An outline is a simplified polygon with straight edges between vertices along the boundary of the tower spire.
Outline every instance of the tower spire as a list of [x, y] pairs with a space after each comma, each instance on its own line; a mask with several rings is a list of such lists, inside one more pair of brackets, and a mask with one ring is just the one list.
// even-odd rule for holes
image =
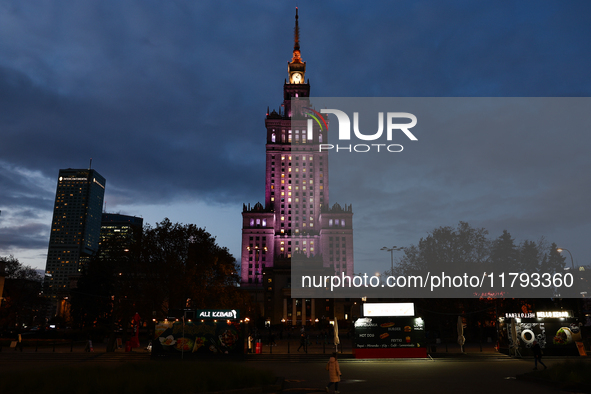
[[[291, 60], [288, 64], [289, 84], [305, 84], [305, 78], [306, 62], [302, 61], [300, 50], [299, 33], [299, 23], [298, 8], [296, 7], [295, 21], [294, 38], [294, 43], [293, 56]], [[300, 95], [299, 91], [297, 94]]]
[[298, 11], [298, 7], [296, 7], [295, 23], [294, 36], [294, 48], [292, 60], [292, 63], [301, 63], [301, 58], [299, 40], [299, 36]]

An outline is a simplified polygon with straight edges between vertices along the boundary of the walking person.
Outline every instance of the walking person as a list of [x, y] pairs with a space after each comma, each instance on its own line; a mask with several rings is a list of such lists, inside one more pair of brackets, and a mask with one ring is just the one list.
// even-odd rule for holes
[[23, 343], [21, 334], [19, 332], [18, 336], [17, 343], [15, 347], [15, 352], [18, 349], [20, 349], [21, 352], [23, 352]]
[[252, 334], [249, 334], [247, 341], [248, 341], [248, 353], [252, 353], [253, 342], [254, 338], [253, 338]]
[[303, 347], [305, 352], [307, 353], [306, 338], [305, 334], [303, 332], [300, 336], [300, 345], [297, 350], [299, 353], [299, 350]]
[[325, 389], [328, 394], [330, 392], [330, 388], [334, 383], [334, 393], [340, 393], [338, 390], [338, 384], [341, 379], [341, 373], [338, 361], [337, 360], [337, 353], [333, 352], [326, 366], [326, 370], [329, 371], [329, 382]]
[[547, 366], [541, 361], [542, 357], [542, 350], [538, 342], [534, 340], [533, 344], [532, 349], [534, 356], [535, 367], [532, 369], [537, 370], [537, 366], [538, 362], [545, 368], [543, 369], [547, 369]]
[[269, 346], [277, 346], [276, 342], [275, 341], [275, 336], [273, 332], [270, 332], [269, 337]]

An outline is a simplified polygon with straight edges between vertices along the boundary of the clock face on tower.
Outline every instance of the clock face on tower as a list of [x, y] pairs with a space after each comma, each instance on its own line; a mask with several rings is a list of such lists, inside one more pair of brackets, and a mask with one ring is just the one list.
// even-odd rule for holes
[[294, 83], [298, 84], [303, 83], [303, 78], [301, 73], [297, 72], [296, 72], [292, 74], [292, 83]]

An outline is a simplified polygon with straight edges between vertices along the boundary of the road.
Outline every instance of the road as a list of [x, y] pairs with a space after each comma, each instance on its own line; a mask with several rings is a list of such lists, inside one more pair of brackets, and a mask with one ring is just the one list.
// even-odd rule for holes
[[[515, 379], [516, 375], [530, 372], [533, 367], [533, 360], [528, 359], [494, 358], [486, 357], [474, 358], [470, 357], [465, 359], [406, 360], [376, 361], [341, 360], [340, 366], [343, 381], [339, 385], [339, 391], [344, 394], [351, 393], [433, 393], [470, 393], [489, 394], [531, 392], [541, 394], [563, 392], [548, 386]], [[279, 376], [283, 376], [286, 380], [284, 392], [295, 393], [305, 393], [324, 392], [328, 377], [324, 362], [306, 363], [279, 363], [266, 361], [252, 364], [257, 367], [272, 370]], [[564, 360], [553, 359], [545, 361], [548, 366]]]
[[[512, 359], [502, 354], [487, 354], [457, 355], [431, 359], [367, 360], [345, 359], [340, 360], [343, 381], [339, 385], [340, 393], [375, 393], [384, 392], [407, 393], [468, 393], [491, 394], [523, 392], [535, 392], [541, 394], [562, 392], [556, 388], [515, 379], [516, 375], [532, 371], [534, 361], [529, 358], [523, 359]], [[243, 361], [251, 366], [272, 371], [277, 375], [285, 378], [284, 393], [322, 393], [327, 383], [328, 372], [324, 369], [329, 355], [272, 355], [268, 354], [261, 357], [255, 356], [247, 361]], [[96, 363], [116, 365], [116, 363], [141, 361], [150, 362], [166, 362], [165, 360], [151, 361], [146, 351], [105, 353], [63, 352], [35, 352], [31, 350], [22, 353], [17, 351], [4, 349], [0, 354], [0, 371], [9, 374], [11, 370], [34, 369], [58, 365], [63, 366], [65, 372], [68, 366], [83, 363]], [[543, 359], [548, 366], [565, 360], [562, 358], [549, 358]], [[195, 363], [210, 361], [186, 360]]]

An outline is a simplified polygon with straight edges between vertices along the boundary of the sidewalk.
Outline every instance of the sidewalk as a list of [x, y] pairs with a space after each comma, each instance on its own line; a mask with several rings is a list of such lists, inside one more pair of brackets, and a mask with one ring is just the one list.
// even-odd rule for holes
[[[22, 352], [31, 353], [85, 353], [87, 341], [49, 340], [44, 340], [42, 341], [24, 341]], [[11, 348], [9, 345], [10, 342], [3, 343], [0, 346], [0, 354], [7, 353], [21, 352], [20, 349]], [[106, 344], [99, 342], [93, 342], [93, 352], [87, 352], [90, 353], [106, 353]], [[132, 349], [132, 352], [144, 353], [148, 353], [145, 347], [147, 345], [143, 344], [138, 348]], [[117, 353], [121, 353], [125, 352], [124, 347], [115, 351]]]
[[[443, 343], [435, 345], [428, 346], [428, 352], [433, 355], [471, 353], [498, 354], [494, 347], [494, 343], [487, 343], [483, 342], [482, 344], [478, 343], [469, 343], [464, 346], [463, 352], [458, 344], [454, 343], [447, 344]], [[287, 339], [275, 339], [276, 345], [270, 347], [266, 340], [263, 340], [261, 348], [263, 354], [305, 354], [306, 352], [302, 349], [298, 352], [297, 350], [300, 345], [299, 339], [295, 338]], [[319, 340], [317, 345], [316, 339], [311, 336], [310, 340], [311, 344], [307, 348], [307, 353], [312, 354], [330, 354], [335, 351], [335, 346], [332, 342], [332, 338], [329, 339], [330, 343], [326, 344]], [[352, 354], [353, 342], [350, 338], [342, 337], [338, 348], [338, 352], [344, 354]], [[253, 343], [253, 354], [255, 349]]]

